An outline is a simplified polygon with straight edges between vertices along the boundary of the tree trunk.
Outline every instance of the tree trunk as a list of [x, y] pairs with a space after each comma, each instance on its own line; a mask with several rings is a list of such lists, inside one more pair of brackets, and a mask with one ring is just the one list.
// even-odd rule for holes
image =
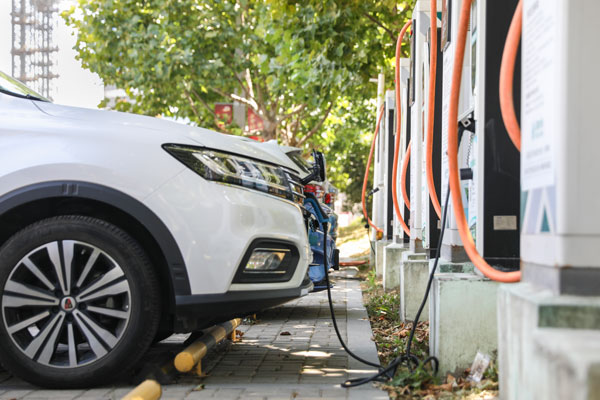
[[263, 123], [264, 129], [263, 127], [262, 135], [265, 141], [274, 140], [272, 139], [277, 139], [277, 125], [275, 122], [265, 119], [263, 119]]

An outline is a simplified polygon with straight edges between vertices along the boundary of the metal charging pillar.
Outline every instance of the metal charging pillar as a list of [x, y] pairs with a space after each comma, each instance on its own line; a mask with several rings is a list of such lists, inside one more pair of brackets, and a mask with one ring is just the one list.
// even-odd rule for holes
[[395, 91], [387, 91], [385, 95], [385, 112], [384, 116], [385, 122], [384, 130], [385, 134], [385, 158], [384, 167], [385, 171], [384, 200], [384, 223], [382, 227], [384, 233], [383, 238], [388, 241], [394, 240], [394, 210], [392, 190], [393, 166], [395, 147], [395, 122], [396, 116]]
[[[397, 196], [400, 210], [404, 221], [408, 226], [410, 219], [410, 211], [405, 204], [402, 195], [401, 178], [402, 168], [402, 164], [407, 151], [407, 146], [410, 139], [411, 123], [411, 117], [408, 104], [410, 99], [408, 99], [410, 80], [410, 60], [407, 58], [401, 58], [400, 63], [400, 81], [401, 103], [401, 122], [402, 126], [395, 131], [400, 132], [401, 136], [397, 182]], [[410, 237], [404, 231], [397, 218], [396, 214], [394, 219], [395, 229], [396, 242], [405, 244], [408, 248]], [[410, 174], [406, 175], [406, 189], [407, 195], [410, 191]]]
[[[460, 2], [450, 0], [443, 9], [441, 43], [444, 50], [443, 63], [443, 99], [442, 184], [440, 200], [445, 198], [448, 172], [446, 151], [447, 147], [447, 125], [458, 122], [460, 139], [458, 161], [465, 178], [461, 183], [463, 190], [463, 201], [468, 224], [479, 253], [492, 265], [500, 269], [514, 270], [519, 268], [519, 207], [520, 203], [519, 154], [510, 140], [503, 122], [499, 105], [499, 88], [498, 81], [502, 54], [507, 32], [518, 0], [500, 2], [481, 0], [472, 0], [470, 28], [467, 38], [459, 105], [458, 121], [447, 121], [448, 103], [450, 92], [452, 68]], [[442, 249], [442, 257], [446, 260], [456, 262], [468, 261], [461, 242], [452, 213], [450, 215]], [[515, 79], [514, 93], [517, 98], [520, 93], [519, 79]], [[515, 70], [517, 77], [520, 70], [518, 61]]]
[[411, 41], [411, 82], [409, 92], [409, 100], [411, 119], [411, 152], [410, 175], [410, 202], [411, 206], [410, 215], [410, 224], [411, 234], [410, 245], [411, 251], [423, 252], [423, 225], [424, 221], [423, 198], [425, 194], [423, 187], [424, 182], [423, 154], [424, 120], [425, 116], [424, 93], [424, 67], [426, 40], [429, 27], [429, 1], [423, 0], [418, 0], [413, 11], [413, 17]]
[[[437, 32], [438, 38], [437, 59], [439, 60], [436, 70], [436, 91], [434, 113], [434, 117], [432, 159], [432, 169], [434, 181], [434, 185], [440, 204], [444, 200], [440, 198], [441, 190], [441, 152], [442, 130], [442, 101], [443, 69], [441, 63], [443, 55], [440, 44], [440, 31], [438, 28]], [[436, 213], [432, 202], [430, 198], [429, 188], [427, 182], [427, 170], [422, 183], [424, 189], [423, 204], [424, 215], [423, 228], [424, 246], [429, 253], [430, 257], [434, 257], [439, 241], [441, 222]], [[428, 105], [430, 63], [429, 65], [430, 40], [430, 32], [427, 33], [427, 47], [425, 75], [425, 99], [424, 104]], [[426, 106], [424, 133], [422, 148], [426, 151], [427, 120], [429, 120], [428, 109]], [[423, 159], [423, 168], [426, 169], [426, 155], [424, 152]]]
[[[471, 148], [470, 162], [476, 165], [468, 167], [473, 169], [473, 178], [469, 183], [469, 224], [475, 232], [474, 236], [478, 250], [488, 263], [500, 269], [519, 270], [519, 240], [520, 178], [519, 174], [520, 154], [511, 141], [502, 120], [499, 99], [499, 86], [498, 82], [503, 51], [508, 30], [518, 0], [509, 0], [501, 2], [486, 0], [476, 0], [472, 6], [471, 41], [470, 51], [472, 55], [472, 90], [475, 127], [475, 134], [469, 144]], [[516, 78], [513, 87], [516, 110], [520, 107], [520, 80]], [[520, 57], [515, 64], [515, 75], [520, 77]]]
[[[448, 113], [455, 47], [455, 40], [457, 33], [460, 5], [460, 1], [452, 0], [442, 0], [442, 18], [441, 39], [439, 43], [440, 48], [443, 53], [443, 58], [437, 62], [442, 64], [443, 74], [443, 85], [441, 89], [442, 99], [442, 137], [441, 150], [442, 164], [441, 168], [442, 174], [440, 196], [440, 202], [444, 201], [448, 189], [449, 170], [447, 152], [447, 135], [449, 123], [457, 125], [458, 121], [448, 121]], [[451, 201], [448, 206], [447, 218], [444, 236], [441, 249], [441, 257], [447, 261], [456, 263], [467, 262], [468, 258], [464, 250], [452, 209]], [[463, 74], [461, 84], [459, 106], [459, 119], [463, 118], [468, 115], [471, 102], [471, 93], [470, 88], [471, 84], [470, 65], [471, 53], [466, 50], [463, 62]], [[459, 161], [464, 158], [465, 146], [461, 145], [459, 149]]]
[[[382, 174], [383, 176], [382, 163], [383, 148], [385, 145], [385, 140], [382, 140], [384, 124], [383, 121], [376, 140], [373, 164], [374, 162], [372, 205], [372, 217], [373, 222], [376, 226], [381, 227], [383, 218], [383, 209], [381, 191], [383, 187]], [[384, 103], [384, 98], [385, 76], [382, 72], [378, 76], [377, 103], [377, 107], [376, 118], [378, 118], [380, 110]], [[377, 240], [377, 235], [375, 230], [371, 230], [371, 241], [374, 242]]]
[[[469, 229], [480, 254], [497, 269], [518, 269], [519, 246], [519, 154], [510, 140], [502, 121], [499, 103], [499, 73], [504, 43], [517, 1], [471, 0], [471, 18], [467, 35], [458, 108], [457, 120], [448, 121], [448, 112], [461, 1], [444, 0], [442, 7], [442, 24], [440, 45], [443, 52], [443, 85], [437, 92], [443, 96], [442, 113], [442, 183], [440, 201], [443, 205], [448, 188], [447, 130], [450, 124], [459, 124], [458, 166], [461, 170], [461, 195]], [[475, 272], [463, 248], [450, 201], [441, 254], [441, 260], [432, 284], [430, 299], [430, 353], [439, 359], [440, 374], [469, 367], [478, 351], [491, 355], [498, 349], [497, 297], [499, 284], [488, 279]], [[515, 80], [514, 93], [520, 93], [518, 76]]]
[[522, 283], [502, 286], [499, 293], [499, 364], [500, 394], [503, 399], [539, 398], [553, 400], [568, 398], [578, 400], [599, 398], [600, 360], [600, 220], [598, 173], [600, 169], [598, 111], [600, 107], [600, 86], [598, 40], [600, 33], [597, 17], [600, 13], [600, 3], [596, 0], [525, 0], [523, 4], [521, 124], [521, 245]]

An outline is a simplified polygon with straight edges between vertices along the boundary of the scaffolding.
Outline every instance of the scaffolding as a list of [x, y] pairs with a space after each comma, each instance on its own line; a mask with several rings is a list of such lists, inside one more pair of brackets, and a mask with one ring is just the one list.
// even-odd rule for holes
[[58, 0], [12, 0], [12, 11], [11, 15], [12, 27], [12, 76], [18, 79], [45, 97], [51, 98], [55, 88], [53, 82], [58, 76], [56, 72], [58, 48], [53, 39], [53, 32], [58, 24]]

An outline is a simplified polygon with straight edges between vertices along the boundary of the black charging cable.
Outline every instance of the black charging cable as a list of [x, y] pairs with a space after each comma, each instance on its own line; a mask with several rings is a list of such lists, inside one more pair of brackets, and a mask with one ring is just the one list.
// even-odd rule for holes
[[[340, 385], [343, 387], [348, 388], [359, 386], [374, 381], [386, 381], [394, 377], [399, 366], [406, 363], [410, 371], [413, 372], [413, 366], [422, 367], [430, 362], [434, 370], [434, 374], [437, 374], [439, 363], [438, 359], [432, 355], [421, 362], [417, 357], [411, 353], [412, 344], [419, 320], [428, 298], [435, 273], [439, 262], [441, 246], [445, 230], [450, 193], [450, 187], [448, 185], [441, 222], [441, 230], [436, 251], [436, 255], [433, 267], [430, 273], [426, 291], [412, 325], [407, 344], [406, 352], [392, 361], [388, 366], [384, 367], [380, 365], [363, 359], [355, 354], [348, 348], [341, 335], [336, 320], [331, 293], [328, 269], [326, 237], [323, 244], [324, 256], [324, 263], [329, 306], [334, 328], [339, 341], [346, 352], [355, 359], [365, 364], [379, 369], [378, 373], [365, 378], [350, 379]], [[327, 221], [323, 224], [327, 228]]]
[[[329, 277], [329, 273], [327, 251], [327, 237], [325, 237], [323, 243], [324, 261], [325, 275], [328, 297], [330, 311], [332, 318], [332, 320], [336, 334], [342, 346], [347, 353], [354, 358], [359, 361], [367, 365], [374, 366], [372, 367], [380, 368], [380, 364], [373, 363], [360, 357], [355, 354], [349, 349], [344, 341], [341, 336], [335, 315], [331, 293], [331, 287]], [[328, 222], [323, 222], [324, 230], [327, 231], [328, 226]]]

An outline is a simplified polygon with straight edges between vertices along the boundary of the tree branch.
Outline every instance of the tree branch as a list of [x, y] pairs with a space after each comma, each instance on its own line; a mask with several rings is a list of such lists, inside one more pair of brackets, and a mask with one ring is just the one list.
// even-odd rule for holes
[[334, 103], [335, 102], [331, 102], [323, 117], [321, 119], [298, 143], [298, 147], [300, 147], [306, 143], [308, 139], [310, 139], [322, 126], [325, 121], [328, 117], [333, 107]]
[[307, 104], [308, 103], [304, 103], [299, 105], [298, 105], [290, 112], [276, 119], [278, 123], [288, 119], [299, 113], [300, 113], [306, 108]]
[[368, 13], [367, 14], [366, 12], [362, 14], [374, 23], [382, 28], [389, 36], [392, 40], [396, 40], [397, 39], [395, 33], [391, 30], [385, 26], [376, 18]]
[[247, 86], [248, 84], [249, 96], [250, 98], [255, 99], [254, 91], [253, 88], [253, 84], [252, 79], [250, 75], [250, 71], [247, 67], [244, 73], [246, 81]]
[[184, 86], [184, 92], [187, 98], [191, 108], [199, 123], [202, 119], [201, 118], [198, 111], [192, 98], [189, 91], [185, 88], [185, 83]]
[[255, 70], [251, 72], [247, 69], [248, 75], [248, 82], [254, 82], [256, 86], [256, 102], [260, 110], [266, 118], [278, 122], [276, 118], [277, 113], [270, 112], [267, 108], [266, 99], [270, 99], [269, 94], [267, 88], [261, 85]]
[[235, 94], [229, 94], [215, 88], [210, 88], [212, 91], [224, 97], [234, 100], [238, 101], [251, 107], [256, 110], [258, 110], [258, 106], [255, 100], [253, 99], [249, 100], [243, 97], [239, 96]]
[[223, 133], [231, 134], [231, 131], [228, 130], [224, 127], [222, 127], [218, 126], [218, 123], [218, 122], [222, 122], [218, 119], [218, 117], [213, 108], [211, 108], [209, 104], [192, 88], [190, 88], [190, 89], [192, 93], [208, 111], [212, 114], [215, 124], [216, 125], [217, 125], [221, 131], [225, 132]]
[[234, 77], [238, 82], [240, 86], [246, 95], [246, 96], [251, 98], [254, 99], [254, 96], [250, 93], [249, 89], [245, 86], [244, 82], [240, 79], [239, 75], [230, 65], [226, 64], [225, 63], [226, 66], [231, 72]]

